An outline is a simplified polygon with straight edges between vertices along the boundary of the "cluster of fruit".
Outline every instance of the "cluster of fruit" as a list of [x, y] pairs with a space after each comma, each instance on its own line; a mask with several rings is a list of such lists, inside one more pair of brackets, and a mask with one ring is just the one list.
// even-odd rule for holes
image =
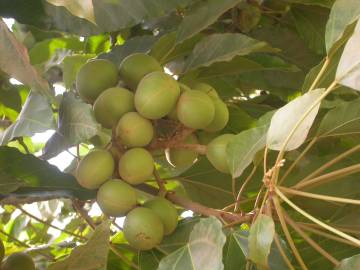
[[[227, 106], [218, 96], [216, 90], [209, 85], [202, 83], [194, 83], [189, 86], [180, 83], [164, 72], [162, 66], [152, 57], [145, 54], [137, 53], [126, 57], [122, 62], [119, 69], [110, 61], [99, 59], [92, 60], [83, 65], [77, 74], [76, 87], [80, 96], [84, 101], [93, 105], [93, 109], [96, 120], [106, 129], [112, 129], [113, 133], [112, 144], [121, 149], [115, 153], [110, 149], [93, 149], [79, 163], [76, 172], [76, 178], [83, 187], [90, 189], [97, 189], [97, 201], [103, 212], [110, 216], [126, 216], [124, 227], [124, 234], [130, 245], [141, 250], [150, 249], [159, 243], [164, 235], [170, 234], [176, 227], [178, 217], [176, 209], [168, 200], [159, 197], [151, 200], [139, 207], [137, 203], [137, 194], [132, 185], [138, 185], [153, 177], [154, 169], [154, 159], [149, 149], [149, 144], [158, 138], [158, 131], [155, 127], [154, 122], [163, 119], [180, 123], [185, 127], [192, 130], [204, 130], [208, 132], [214, 132], [223, 129], [228, 122], [229, 114]], [[225, 158], [226, 152], [226, 145], [232, 135], [228, 134], [219, 136], [208, 145], [206, 155], [215, 168], [225, 173], [230, 172]], [[198, 153], [190, 148], [171, 148], [165, 150], [169, 162], [175, 166], [189, 166], [197, 160]], [[182, 144], [198, 144], [198, 139], [193, 133], [183, 139]], [[126, 89], [117, 85], [126, 85]]]
[[1, 264], [0, 269], [3, 270], [35, 270], [35, 265], [33, 260], [31, 256], [25, 253], [20, 252], [16, 253], [13, 253], [10, 255], [3, 261], [5, 254], [5, 249], [2, 241], [0, 239], [0, 262]]

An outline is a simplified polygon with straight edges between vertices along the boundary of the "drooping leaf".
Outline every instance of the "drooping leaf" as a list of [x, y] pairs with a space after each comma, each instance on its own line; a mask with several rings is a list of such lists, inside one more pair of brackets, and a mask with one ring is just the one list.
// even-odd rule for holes
[[349, 102], [345, 102], [339, 106], [331, 110], [325, 115], [320, 124], [317, 134], [321, 137], [332, 136], [347, 135], [356, 134], [360, 133], [360, 98]]
[[180, 43], [185, 40], [193, 36], [203, 30], [207, 27], [212, 24], [225, 12], [241, 2], [243, 0], [225, 0], [221, 1], [213, 0], [207, 0], [199, 3], [195, 6], [191, 8], [184, 18], [179, 27], [176, 39], [176, 43]]
[[110, 233], [110, 222], [104, 222], [97, 227], [89, 241], [85, 244], [81, 246], [74, 248], [70, 256], [63, 260], [55, 263], [49, 266], [48, 270], [70, 270], [74, 269], [83, 270], [106, 270], [107, 262], [108, 255], [110, 247], [109, 243]]
[[78, 17], [86, 19], [91, 22], [95, 24], [95, 20], [93, 7], [92, 0], [46, 0], [50, 3], [56, 6], [64, 6], [69, 12]]
[[86, 63], [87, 60], [93, 57], [94, 57], [94, 55], [90, 55], [86, 54], [88, 55], [74, 55], [65, 57], [62, 63], [63, 65], [63, 79], [65, 86], [67, 89], [71, 89], [76, 79], [76, 77], [77, 73], [82, 65]]
[[268, 258], [275, 233], [275, 226], [274, 222], [271, 217], [261, 214], [260, 214], [252, 225], [250, 229], [248, 240], [249, 253], [248, 257], [254, 262], [264, 267], [268, 267]]
[[360, 57], [359, 53], [360, 47], [360, 21], [358, 21], [353, 34], [346, 44], [338, 65], [336, 73], [336, 80], [341, 84], [352, 88], [356, 90], [360, 91]]
[[226, 238], [222, 230], [222, 225], [220, 221], [213, 217], [208, 217], [210, 218], [203, 219], [197, 224], [194, 227], [190, 235], [189, 242], [183, 247], [179, 249], [162, 259], [157, 270], [178, 270], [182, 269], [197, 270], [205, 269], [220, 270], [224, 268], [222, 260], [222, 250], [226, 240]]
[[[305, 140], [321, 105], [319, 101], [304, 118], [305, 113], [311, 108], [316, 100], [324, 93], [324, 89], [316, 89], [301, 96], [293, 100], [275, 112], [274, 116], [272, 118], [270, 126], [267, 135], [267, 145], [270, 149], [280, 151], [283, 146], [286, 151], [294, 150], [299, 147]], [[289, 135], [295, 128], [295, 131], [287, 143], [286, 141]], [[302, 121], [298, 126], [297, 124], [301, 119]]]
[[0, 18], [0, 53], [1, 51], [0, 60], [0, 69], [4, 71], [11, 76], [15, 78], [21, 82], [32, 87], [33, 91], [41, 93], [48, 96], [52, 95], [48, 84], [37, 72], [34, 67], [30, 65], [29, 56], [26, 47], [20, 43], [8, 29], [5, 23]]
[[340, 265], [336, 267], [336, 270], [356, 270], [360, 268], [360, 254], [349, 258], [347, 258], [341, 261]]
[[192, 53], [187, 60], [185, 69], [188, 71], [189, 70], [204, 66], [209, 66], [214, 63], [219, 62], [230, 61], [236, 56], [241, 56], [256, 52], [276, 52], [276, 49], [274, 49], [265, 42], [256, 40], [245, 35], [238, 33], [223, 33], [221, 34], [216, 34], [210, 35], [202, 39], [195, 47]]
[[16, 190], [20, 187], [26, 184], [25, 183], [25, 182], [21, 180], [9, 175], [3, 171], [0, 171], [0, 194], [7, 194], [12, 192]]
[[2, 137], [0, 145], [5, 145], [11, 140], [16, 137], [31, 136], [37, 133], [43, 132], [50, 129], [54, 129], [54, 122], [52, 110], [48, 99], [40, 94], [35, 92], [31, 92], [28, 97], [16, 121], [12, 125], [7, 128]]
[[327, 21], [325, 36], [326, 51], [329, 53], [334, 45], [341, 37], [345, 31], [348, 25], [349, 25], [356, 21], [360, 16], [360, 6], [358, 0], [336, 0], [331, 10], [328, 22]]

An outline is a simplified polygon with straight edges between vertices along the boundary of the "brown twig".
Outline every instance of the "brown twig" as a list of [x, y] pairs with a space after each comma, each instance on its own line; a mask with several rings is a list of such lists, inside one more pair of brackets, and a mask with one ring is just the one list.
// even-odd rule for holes
[[165, 186], [165, 181], [161, 179], [161, 178], [156, 168], [154, 168], [153, 174], [158, 185], [159, 186], [159, 190], [158, 195], [162, 197], [166, 196], [167, 190]]

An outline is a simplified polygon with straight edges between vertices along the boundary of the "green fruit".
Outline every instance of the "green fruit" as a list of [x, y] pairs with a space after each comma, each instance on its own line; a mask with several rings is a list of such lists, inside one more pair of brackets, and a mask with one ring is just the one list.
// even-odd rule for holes
[[[178, 120], [176, 107], [175, 105], [167, 116], [169, 119], [177, 121]], [[179, 83], [180, 91], [181, 94], [186, 91], [191, 91], [191, 89], [189, 87], [182, 83]]]
[[143, 116], [150, 119], [158, 119], [163, 117], [167, 115], [173, 108], [176, 104], [178, 98], [180, 94], [180, 88], [176, 80], [169, 75], [162, 72], [152, 72], [144, 77], [140, 82], [137, 88], [135, 95], [135, 106], [137, 111]]
[[159, 216], [164, 226], [164, 235], [168, 235], [170, 234], [175, 230], [178, 223], [178, 213], [176, 209], [172, 203], [164, 198], [160, 197], [156, 197], [156, 198], [150, 200], [146, 202], [143, 206], [152, 210]]
[[228, 108], [224, 102], [218, 98], [213, 98], [214, 105], [215, 109], [215, 113], [214, 118], [210, 124], [205, 128], [206, 131], [213, 132], [219, 131], [223, 129], [226, 125], [228, 123], [229, 117], [229, 112]]
[[134, 110], [134, 94], [127, 89], [118, 87], [114, 87], [106, 90], [97, 98], [94, 104], [94, 112], [96, 120], [105, 128], [111, 128], [116, 125], [120, 118], [126, 113]]
[[5, 255], [5, 248], [3, 243], [1, 239], [0, 240], [0, 264], [3, 259]]
[[[170, 163], [176, 167], [184, 168], [192, 165], [198, 156], [198, 153], [192, 150], [187, 149], [183, 149], [171, 148], [166, 150], [166, 154], [167, 152], [167, 158]], [[188, 144], [196, 144], [199, 142], [198, 141], [195, 135], [191, 134], [183, 141], [183, 143]]]
[[149, 180], [152, 176], [154, 168], [154, 161], [152, 155], [146, 150], [142, 148], [133, 148], [124, 153], [120, 159], [118, 169], [119, 169], [119, 173], [122, 179], [129, 183], [134, 185], [142, 183], [146, 180]]
[[164, 227], [160, 218], [155, 212], [150, 209], [143, 207], [138, 207], [129, 212], [125, 220], [123, 230], [124, 235], [126, 239], [133, 248], [140, 250], [148, 250], [153, 248], [157, 245], [161, 243], [164, 233]]
[[14, 253], [12, 254], [8, 257], [7, 258], [2, 265], [1, 270], [36, 270], [35, 265], [33, 260], [31, 256], [27, 254], [19, 252], [20, 253]]
[[198, 90], [204, 92], [210, 96], [210, 97], [217, 98], [219, 97], [217, 92], [213, 87], [208, 84], [204, 83], [201, 83], [197, 82], [199, 83], [194, 83], [192, 86], [193, 89]]
[[112, 176], [115, 166], [114, 160], [110, 152], [101, 149], [97, 149], [90, 152], [82, 159], [78, 165], [76, 172], [76, 178], [80, 185], [88, 189], [96, 189], [107, 180]]
[[214, 139], [218, 136], [219, 136], [219, 133], [217, 132], [208, 132], [201, 130], [200, 130], [196, 132], [196, 135], [200, 144], [206, 145], [208, 144]]
[[151, 56], [141, 53], [136, 53], [126, 57], [120, 64], [120, 75], [127, 85], [133, 89], [135, 89], [143, 77], [148, 74], [155, 71], [163, 71], [163, 69], [156, 59]]
[[128, 112], [122, 116], [118, 123], [116, 127], [116, 135], [120, 142], [125, 145], [129, 147], [139, 147], [144, 146], [150, 143], [153, 138], [154, 134], [154, 130], [151, 121], [143, 117], [136, 112]]
[[207, 151], [206, 155], [211, 164], [219, 171], [225, 173], [230, 173], [230, 171], [227, 159], [227, 150], [226, 152], [227, 145], [234, 137], [236, 135], [232, 134], [224, 134], [219, 136], [210, 142], [207, 147]]
[[104, 213], [110, 216], [114, 216], [116, 217], [124, 215], [136, 206], [137, 202], [137, 196], [136, 192], [133, 187], [126, 183], [118, 179], [113, 179], [104, 183], [99, 189], [97, 193], [97, 202]]
[[106, 89], [112, 87], [116, 85], [118, 81], [118, 71], [115, 65], [111, 62], [107, 60], [100, 59], [96, 59], [88, 62], [81, 67], [77, 75], [76, 82], [76, 86], [78, 91], [81, 98], [88, 102], [93, 103], [100, 94]]
[[206, 128], [209, 124], [213, 121], [215, 113], [215, 107], [213, 102], [210, 97], [206, 94], [200, 91], [193, 90], [182, 93], [177, 104], [177, 116], [180, 122], [189, 128], [200, 129]]

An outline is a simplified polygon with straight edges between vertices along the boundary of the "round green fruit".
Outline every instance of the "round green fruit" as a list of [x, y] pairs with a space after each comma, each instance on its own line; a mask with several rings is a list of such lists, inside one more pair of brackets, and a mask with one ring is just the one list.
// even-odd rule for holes
[[27, 254], [19, 252], [20, 253], [14, 253], [9, 256], [4, 262], [1, 267], [1, 270], [36, 270], [35, 265], [33, 260], [31, 256]]
[[146, 150], [142, 148], [133, 148], [124, 153], [121, 157], [119, 161], [119, 165], [118, 167], [119, 173], [122, 179], [129, 183], [134, 185], [142, 183], [146, 180], [149, 180], [152, 176], [154, 168], [154, 161], [152, 155]]
[[127, 89], [118, 87], [106, 89], [96, 100], [93, 107], [96, 120], [105, 128], [111, 128], [116, 125], [120, 118], [126, 113], [134, 110], [134, 94]]
[[125, 220], [123, 229], [124, 235], [126, 239], [133, 248], [140, 250], [148, 250], [153, 248], [157, 245], [160, 244], [164, 235], [164, 227], [160, 218], [154, 211], [148, 208], [142, 207], [138, 207], [129, 212]]
[[5, 255], [5, 248], [3, 243], [1, 239], [0, 240], [0, 264], [3, 259]]
[[143, 116], [149, 119], [158, 119], [163, 117], [170, 113], [170, 112], [175, 106], [178, 98], [180, 94], [180, 88], [176, 80], [169, 75], [162, 72], [152, 72], [144, 77], [140, 82], [137, 88], [135, 95], [135, 106], [137, 111]]
[[[197, 158], [198, 157], [198, 153], [192, 150], [187, 149], [183, 149], [171, 148], [166, 150], [166, 155], [168, 160], [173, 166], [183, 168], [191, 166]], [[199, 142], [194, 134], [190, 134], [183, 142], [183, 143], [188, 144], [196, 144]]]
[[115, 166], [113, 157], [110, 152], [101, 149], [97, 149], [88, 153], [80, 162], [77, 167], [76, 174], [76, 178], [80, 185], [88, 189], [96, 189], [107, 180], [112, 176]]
[[136, 53], [126, 57], [120, 64], [120, 76], [130, 88], [135, 89], [143, 77], [148, 74], [155, 71], [163, 71], [163, 69], [156, 59], [151, 56], [141, 53]]
[[210, 142], [207, 147], [207, 151], [206, 155], [211, 164], [219, 171], [225, 173], [230, 173], [230, 171], [227, 159], [227, 150], [226, 152], [227, 145], [234, 137], [236, 135], [232, 134], [224, 134], [219, 136]]
[[98, 59], [87, 62], [81, 67], [77, 75], [76, 82], [76, 86], [78, 91], [81, 98], [88, 102], [93, 103], [100, 94], [106, 89], [112, 87], [116, 85], [118, 81], [118, 71], [116, 67], [113, 63], [108, 60]]
[[[176, 107], [175, 105], [167, 116], [169, 119], [177, 121], [178, 120]], [[181, 94], [186, 91], [191, 91], [191, 89], [189, 87], [182, 83], [179, 83], [180, 91]]]
[[164, 226], [164, 235], [168, 235], [170, 234], [175, 230], [178, 223], [178, 213], [176, 209], [172, 203], [166, 199], [161, 197], [157, 197], [155, 198], [150, 200], [146, 202], [143, 206], [152, 210], [159, 216]]
[[215, 107], [213, 102], [209, 96], [205, 93], [197, 90], [192, 90], [190, 91], [186, 91], [182, 93], [177, 104], [177, 116], [180, 122], [189, 128], [200, 129], [206, 128], [209, 124], [213, 121], [215, 113]]
[[144, 146], [150, 143], [153, 138], [154, 134], [154, 130], [151, 121], [143, 117], [136, 112], [128, 112], [122, 116], [118, 123], [116, 127], [116, 135], [120, 142], [126, 146], [131, 147], [139, 147]]
[[113, 179], [104, 183], [99, 189], [97, 193], [97, 202], [104, 213], [110, 216], [114, 216], [116, 217], [123, 216], [137, 205], [137, 196], [136, 192], [133, 187], [126, 183], [118, 179]]
[[204, 92], [210, 96], [210, 97], [217, 98], [219, 97], [217, 91], [211, 86], [209, 84], [197, 82], [198, 83], [194, 83], [192, 86], [193, 89], [198, 90]]
[[218, 98], [212, 98], [214, 103], [215, 111], [214, 119], [212, 121], [205, 129], [206, 131], [213, 132], [219, 131], [223, 129], [226, 125], [228, 123], [229, 117], [229, 112], [228, 108], [224, 102]]

